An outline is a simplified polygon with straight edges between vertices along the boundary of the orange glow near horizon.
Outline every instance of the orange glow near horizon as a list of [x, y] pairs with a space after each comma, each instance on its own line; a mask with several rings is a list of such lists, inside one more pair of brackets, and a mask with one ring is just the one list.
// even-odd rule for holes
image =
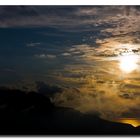
[[133, 127], [137, 127], [140, 126], [140, 119], [136, 118], [120, 118], [112, 121], [122, 123], [126, 124], [129, 124], [133, 126]]

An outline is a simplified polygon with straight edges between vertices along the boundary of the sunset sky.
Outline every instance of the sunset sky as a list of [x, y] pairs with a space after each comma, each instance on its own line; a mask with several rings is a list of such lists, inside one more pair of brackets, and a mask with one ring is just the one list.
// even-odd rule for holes
[[18, 88], [24, 90], [36, 90], [36, 82], [40, 81], [50, 86], [55, 86], [61, 88], [62, 90], [51, 97], [53, 102], [58, 106], [71, 107], [84, 113], [89, 113], [98, 114], [102, 118], [112, 120], [116, 120], [122, 118], [136, 118], [138, 122], [140, 119], [140, 52], [140, 6], [1, 6], [0, 9], [0, 86], [7, 86], [11, 88]]

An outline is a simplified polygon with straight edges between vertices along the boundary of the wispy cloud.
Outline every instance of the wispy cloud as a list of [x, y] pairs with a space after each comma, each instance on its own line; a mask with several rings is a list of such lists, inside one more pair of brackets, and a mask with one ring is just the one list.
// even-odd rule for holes
[[52, 59], [56, 58], [56, 55], [48, 54], [36, 54], [35, 57], [40, 58], [47, 58]]
[[78, 6], [74, 7], [70, 6], [62, 6], [58, 7], [54, 6], [53, 7], [45, 6], [1, 6], [0, 9], [0, 16], [1, 18], [0, 23], [0, 27], [52, 27], [61, 30], [69, 32], [93, 32], [97, 31], [100, 32], [96, 35], [92, 34], [89, 38], [90, 38], [96, 42], [96, 40], [104, 42], [109, 42], [108, 38], [110, 38], [122, 42], [125, 40], [136, 43], [140, 43], [139, 36], [140, 28], [139, 30], [140, 14], [140, 10], [139, 6]]
[[29, 47], [37, 47], [41, 45], [41, 43], [39, 42], [33, 42], [35, 43], [31, 42], [33, 43], [27, 43], [26, 46]]

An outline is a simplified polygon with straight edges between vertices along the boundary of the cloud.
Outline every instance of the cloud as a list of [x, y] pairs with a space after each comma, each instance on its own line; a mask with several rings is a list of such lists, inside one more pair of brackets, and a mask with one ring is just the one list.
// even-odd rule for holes
[[99, 8], [93, 7], [82, 7], [80, 8], [79, 6], [76, 12], [75, 11], [76, 15], [81, 16], [88, 16], [97, 15], [98, 9]]
[[[96, 30], [92, 27], [98, 27], [102, 25], [104, 28], [108, 28], [107, 29], [103, 29], [102, 32], [110, 32], [114, 34], [116, 34], [121, 31], [125, 33], [129, 31], [127, 29], [129, 26], [129, 29], [134, 31], [135, 29], [139, 29], [138, 27], [140, 12], [139, 7], [131, 6], [74, 6], [76, 7], [68, 6], [37, 6], [2, 6], [0, 7], [1, 15], [0, 13], [1, 18], [0, 25], [2, 27], [6, 27], [27, 26], [32, 27], [36, 26], [38, 27], [45, 26], [49, 26], [64, 29], [75, 30], [79, 28], [81, 29]], [[103, 26], [110, 25], [110, 27], [106, 27]], [[115, 30], [114, 27], [118, 27]], [[87, 26], [90, 25], [92, 26]]]
[[70, 56], [72, 54], [65, 52], [60, 55], [64, 56]]
[[51, 59], [56, 58], [56, 55], [48, 54], [40, 54], [38, 55], [39, 54], [35, 55], [35, 57], [40, 58], [47, 58]]
[[[103, 43], [102, 41], [99, 45], [90, 45], [86, 44], [72, 45], [69, 49], [69, 47], [57, 54], [57, 56], [60, 56], [64, 58], [63, 61], [67, 58], [69, 58], [65, 56], [70, 56], [70, 60], [71, 61], [65, 61], [69, 63], [62, 63], [62, 68], [53, 70], [49, 74], [50, 78], [51, 76], [61, 88], [62, 90], [58, 92], [52, 97], [52, 101], [58, 106], [70, 107], [80, 111], [84, 113], [92, 113], [99, 114], [102, 118], [106, 119], [110, 119], [125, 117], [137, 117], [136, 111], [134, 114], [133, 110], [139, 110], [138, 106], [140, 105], [139, 98], [140, 100], [139, 92], [140, 86], [138, 76], [139, 78], [139, 72], [135, 71], [127, 75], [124, 74], [119, 67], [119, 56], [128, 51], [139, 55], [139, 44], [122, 44], [112, 40], [112, 42]], [[47, 58], [47, 54], [44, 54], [43, 57]]]
[[[91, 113], [100, 114], [100, 117], [106, 119], [110, 119], [125, 117], [138, 117], [135, 111], [132, 110], [139, 110], [139, 104], [140, 106], [139, 98], [140, 100], [139, 92], [140, 86], [138, 76], [139, 78], [139, 72], [135, 71], [127, 75], [123, 74], [123, 73], [119, 67], [119, 55], [127, 51], [126, 48], [129, 48], [130, 51], [139, 49], [139, 44], [129, 44], [130, 46], [126, 46], [127, 44], [121, 44], [114, 42], [114, 44], [110, 42], [110, 43], [107, 47], [107, 44], [95, 47], [91, 45], [84, 44], [78, 45], [74, 45], [67, 50], [71, 55], [71, 59], [73, 60], [73, 64], [69, 63], [65, 64], [64, 68], [61, 72], [61, 75], [57, 76], [57, 80], [60, 80], [63, 85], [63, 92], [56, 94], [52, 101], [59, 106], [63, 106], [70, 107], [85, 113]], [[114, 54], [119, 51], [120, 54]], [[78, 52], [75, 56], [74, 52]]]
[[[99, 83], [97, 79], [92, 80], [94, 79], [89, 78], [89, 83], [87, 82], [81, 86], [76, 88], [68, 88], [64, 89], [62, 93], [58, 93], [53, 100], [54, 103], [59, 106], [63, 106], [70, 107], [85, 113], [95, 113], [100, 114], [100, 117], [107, 119], [120, 118], [125, 116], [122, 115], [129, 113], [129, 114], [133, 113], [133, 115], [128, 115], [124, 117], [138, 117], [133, 111], [133, 109], [139, 109], [140, 102], [139, 101], [140, 97], [135, 95], [132, 93], [122, 93], [120, 90], [121, 84], [124, 84], [120, 82], [112, 82], [108, 83], [108, 81], [101, 83]], [[87, 78], [83, 79], [88, 81], [88, 79]], [[131, 90], [131, 88], [127, 89], [130, 90]], [[139, 95], [138, 92], [137, 95]]]
[[46, 58], [46, 55], [44, 54], [40, 54], [38, 55], [34, 55], [38, 58]]
[[56, 55], [49, 54], [45, 55], [48, 56], [46, 57], [51, 59], [56, 58]]
[[[73, 6], [36, 6], [0, 6], [0, 16], [1, 18], [0, 23], [0, 27], [6, 27], [4, 28], [13, 27], [49, 27], [54, 28], [59, 31], [65, 31], [58, 34], [50, 33], [48, 35], [59, 36], [64, 36], [64, 32], [68, 33], [72, 32], [76, 32], [80, 34], [84, 32], [82, 41], [83, 39], [88, 45], [90, 41], [101, 45], [103, 44], [107, 44], [111, 42], [128, 43], [140, 44], [140, 31], [139, 27], [140, 17], [139, 19], [140, 14], [140, 10], [138, 6]], [[27, 46], [35, 46], [40, 44], [29, 43]], [[42, 33], [45, 35], [46, 33]]]
[[66, 52], [61, 54], [63, 56], [70, 56], [71, 54]]
[[38, 42], [33, 42], [35, 43], [29, 43], [25, 45], [28, 47], [36, 47], [40, 45], [42, 43]]

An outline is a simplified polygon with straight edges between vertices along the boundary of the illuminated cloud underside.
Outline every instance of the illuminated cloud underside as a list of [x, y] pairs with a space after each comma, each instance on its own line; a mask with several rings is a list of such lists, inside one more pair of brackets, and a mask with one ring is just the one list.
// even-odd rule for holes
[[[116, 45], [118, 51], [118, 55], [114, 55], [114, 51], [111, 56], [105, 55], [103, 56], [102, 50], [102, 46], [98, 49], [94, 49], [94, 47], [85, 45], [72, 46], [74, 47], [67, 51], [72, 53], [73, 57], [80, 63], [75, 65], [66, 65], [64, 70], [65, 76], [61, 75], [60, 79], [63, 79], [64, 83], [73, 83], [70, 88], [64, 89], [63, 93], [56, 95], [54, 102], [58, 105], [71, 107], [81, 111], [82, 112], [99, 113], [102, 118], [111, 119], [121, 117], [135, 117], [139, 114], [133, 110], [139, 110], [140, 101], [140, 95], [139, 91], [140, 89], [139, 78], [138, 80], [139, 74], [139, 64], [138, 62], [140, 58], [138, 50], [133, 52], [127, 44], [122, 44], [122, 46]], [[133, 49], [139, 49], [139, 44], [137, 45], [132, 45]], [[129, 49], [122, 52], [124, 46]], [[79, 55], [75, 56], [73, 53], [75, 52], [79, 52]], [[109, 46], [108, 51], [110, 50], [110, 55], [112, 50]], [[126, 61], [130, 65], [125, 66]]]

